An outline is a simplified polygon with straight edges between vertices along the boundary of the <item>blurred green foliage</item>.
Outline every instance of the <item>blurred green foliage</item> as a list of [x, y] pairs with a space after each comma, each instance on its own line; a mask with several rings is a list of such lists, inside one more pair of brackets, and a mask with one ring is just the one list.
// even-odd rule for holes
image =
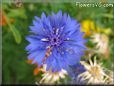
[[[44, 12], [48, 15], [49, 13], [50, 15], [52, 11], [57, 12], [61, 9], [64, 13], [65, 12], [69, 13], [72, 17], [76, 19], [80, 22], [84, 20], [89, 19], [93, 20], [98, 25], [101, 27], [110, 28], [111, 28], [113, 32], [114, 28], [114, 27], [112, 27], [114, 22], [112, 21], [114, 20], [113, 13], [113, 8], [109, 7], [107, 8], [101, 7], [102, 8], [97, 7], [93, 8], [95, 7], [80, 8], [75, 6], [75, 3], [23, 3], [22, 7], [16, 7], [16, 5], [12, 3], [8, 4], [9, 3], [3, 3], [2, 10], [4, 14], [2, 15], [6, 16], [7, 20], [7, 24], [2, 28], [3, 34], [3, 43], [2, 41], [3, 49], [3, 79], [2, 83], [7, 84], [17, 84], [32, 83], [36, 83], [34, 82], [38, 79], [42, 79], [40, 75], [36, 76], [33, 75], [33, 71], [36, 66], [29, 64], [25, 61], [27, 61], [27, 55], [25, 49], [28, 43], [27, 42], [25, 39], [25, 38], [29, 33], [29, 26], [32, 25], [32, 21], [34, 18], [34, 16], [38, 16], [40, 17], [42, 12]], [[104, 64], [108, 67], [111, 67], [111, 60], [105, 61], [107, 60], [104, 60]], [[114, 35], [110, 35], [110, 40], [114, 40], [113, 39]], [[13, 19], [14, 21], [12, 24], [9, 19]], [[111, 41], [110, 44], [113, 46], [113, 42]], [[113, 52], [111, 47], [109, 51]], [[111, 53], [110, 57], [112, 58], [113, 56]]]

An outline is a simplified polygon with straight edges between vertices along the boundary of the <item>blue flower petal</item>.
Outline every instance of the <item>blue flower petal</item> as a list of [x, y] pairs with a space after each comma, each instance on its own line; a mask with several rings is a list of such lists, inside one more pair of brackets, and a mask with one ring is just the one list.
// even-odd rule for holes
[[[56, 14], [52, 12], [52, 15], [46, 16], [45, 13], [42, 13], [41, 18], [40, 18], [36, 16], [35, 15], [35, 19], [33, 21], [33, 26], [30, 26], [30, 31], [34, 35], [26, 37], [26, 39], [29, 43], [30, 44], [26, 47], [26, 51], [27, 49], [29, 55], [28, 58], [33, 60], [33, 63], [38, 63], [38, 67], [40, 65], [47, 64], [47, 66], [46, 70], [50, 70], [50, 69], [54, 72], [59, 71], [62, 69], [69, 69], [69, 66], [77, 64], [80, 60], [80, 59], [84, 54], [84, 50], [86, 50], [86, 48], [84, 44], [86, 42], [84, 38], [83, 39], [83, 34], [85, 34], [80, 31], [80, 25], [76, 20], [72, 18], [66, 13], [63, 14], [61, 10]], [[47, 56], [45, 62], [43, 59], [48, 52], [49, 56]]]

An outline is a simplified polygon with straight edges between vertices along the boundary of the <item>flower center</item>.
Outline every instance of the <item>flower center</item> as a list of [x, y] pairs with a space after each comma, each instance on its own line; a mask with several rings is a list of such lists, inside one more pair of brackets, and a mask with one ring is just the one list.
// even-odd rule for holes
[[60, 29], [56, 28], [58, 29], [54, 29], [52, 35], [51, 39], [50, 37], [50, 42], [51, 46], [59, 46], [61, 43], [61, 38], [59, 33], [60, 31]]
[[51, 45], [54, 46], [58, 46], [60, 43], [60, 39], [57, 37], [55, 37], [51, 39]]
[[56, 42], [57, 40], [58, 39], [54, 38], [53, 41]]
[[91, 67], [91, 70], [88, 71], [92, 74], [92, 76], [95, 78], [99, 77], [100, 73], [100, 71], [99, 67], [95, 66], [96, 67]]

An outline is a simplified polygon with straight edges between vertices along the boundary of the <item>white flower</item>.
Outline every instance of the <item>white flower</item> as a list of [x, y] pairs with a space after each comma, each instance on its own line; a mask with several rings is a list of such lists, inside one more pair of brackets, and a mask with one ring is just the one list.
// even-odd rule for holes
[[67, 70], [66, 72], [63, 68], [61, 71], [57, 72], [52, 72], [51, 68], [49, 71], [46, 71], [46, 65], [43, 65], [43, 70], [44, 68], [45, 72], [42, 76], [44, 77], [40, 80], [40, 83], [51, 84], [52, 84], [60, 80], [61, 77], [61, 79], [65, 78], [66, 74], [67, 76]]
[[96, 48], [97, 52], [102, 54], [106, 54], [106, 51], [108, 54], [107, 50], [108, 52], [108, 48], [109, 46], [108, 45], [109, 39], [107, 35], [103, 34], [95, 34], [91, 37], [93, 38], [92, 41], [92, 42], [97, 44], [95, 48]]
[[105, 79], [107, 76], [107, 75], [104, 71], [104, 67], [103, 69], [102, 64], [97, 64], [96, 60], [96, 56], [94, 59], [94, 62], [91, 62], [93, 61], [89, 59], [89, 63], [91, 64], [89, 64], [83, 61], [79, 62], [85, 67], [86, 71], [82, 73], [77, 77], [82, 79], [80, 80], [84, 80], [89, 84], [100, 84], [105, 83]]

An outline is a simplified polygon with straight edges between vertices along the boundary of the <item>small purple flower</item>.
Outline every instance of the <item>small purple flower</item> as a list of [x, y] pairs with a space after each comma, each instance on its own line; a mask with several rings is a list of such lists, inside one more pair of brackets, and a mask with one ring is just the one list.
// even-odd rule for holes
[[70, 83], [73, 84], [85, 84], [87, 82], [81, 81], [81, 78], [78, 78], [79, 74], [80, 74], [86, 71], [84, 67], [84, 66], [79, 63], [76, 64], [71, 66], [70, 65], [70, 70], [68, 70], [68, 74], [70, 75], [72, 80], [71, 81]]
[[67, 14], [66, 13], [62, 14], [62, 11], [59, 11], [57, 14], [53, 13], [51, 14], [53, 15], [46, 16], [43, 12], [41, 18], [35, 16], [35, 20], [33, 20], [33, 26], [30, 26], [30, 32], [32, 33], [31, 35], [26, 37], [26, 39], [31, 43], [26, 47], [26, 51], [27, 49], [29, 55], [28, 58], [29, 59], [33, 60], [32, 64], [33, 63], [38, 63], [38, 65], [39, 67], [44, 64], [47, 64], [47, 70], [52, 69], [53, 72], [59, 71], [62, 69], [66, 69], [71, 65], [73, 65], [80, 61], [80, 57], [83, 56], [84, 52], [82, 52], [86, 49], [84, 45], [85, 41], [83, 38], [83, 34], [84, 33], [80, 32], [80, 24], [74, 19], [73, 19]]

